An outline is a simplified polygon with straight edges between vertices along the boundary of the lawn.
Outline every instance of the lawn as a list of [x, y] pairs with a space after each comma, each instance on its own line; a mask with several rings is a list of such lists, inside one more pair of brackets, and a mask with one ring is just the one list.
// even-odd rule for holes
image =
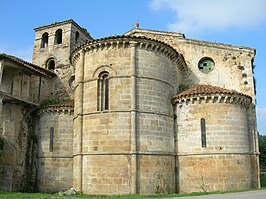
[[[3, 199], [65, 199], [63, 198], [70, 199], [86, 198], [89, 199], [138, 199], [167, 198], [180, 197], [197, 196], [201, 195], [218, 194], [222, 194], [235, 192], [239, 192], [248, 191], [246, 190], [232, 190], [234, 191], [209, 192], [205, 193], [205, 192], [190, 193], [184, 194], [163, 194], [143, 195], [138, 194], [124, 195], [92, 195], [80, 194], [69, 196], [61, 196], [60, 197], [58, 193], [52, 194], [32, 193], [28, 193], [8, 192], [0, 192], [0, 198]], [[266, 189], [266, 174], [261, 174], [261, 185], [262, 189]]]
[[202, 195], [217, 194], [221, 194], [235, 192], [241, 192], [245, 190], [239, 190], [237, 191], [232, 191], [214, 192], [210, 192], [204, 193], [206, 192], [201, 192], [185, 194], [163, 194], [143, 195], [138, 194], [124, 195], [92, 195], [80, 194], [69, 196], [59, 196], [59, 194], [52, 194], [32, 193], [28, 193], [8, 192], [0, 192], [0, 198], [3, 199], [65, 199], [63, 198], [70, 199], [86, 198], [89, 199], [140, 199], [167, 198], [180, 197], [197, 196]]

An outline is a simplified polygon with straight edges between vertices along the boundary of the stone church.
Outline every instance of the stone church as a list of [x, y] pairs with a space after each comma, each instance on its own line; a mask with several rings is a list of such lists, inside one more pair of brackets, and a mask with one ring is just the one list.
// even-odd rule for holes
[[180, 33], [143, 29], [136, 23], [133, 29], [121, 35], [95, 39], [72, 19], [35, 28], [35, 35], [32, 63], [4, 53], [0, 53], [0, 140], [0, 191], [26, 191], [55, 192], [73, 187], [75, 190], [90, 194], [174, 193], [225, 190], [251, 189], [260, 187], [258, 156], [258, 140], [255, 108], [256, 102], [253, 69], [255, 49], [246, 47], [189, 39]]

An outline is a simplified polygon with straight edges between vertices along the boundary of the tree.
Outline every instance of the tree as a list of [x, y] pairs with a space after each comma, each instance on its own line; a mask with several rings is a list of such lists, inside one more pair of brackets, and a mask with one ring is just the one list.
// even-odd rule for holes
[[262, 135], [259, 135], [259, 147], [260, 155], [259, 160], [260, 158], [260, 164], [264, 164], [265, 166], [266, 160], [266, 136]]

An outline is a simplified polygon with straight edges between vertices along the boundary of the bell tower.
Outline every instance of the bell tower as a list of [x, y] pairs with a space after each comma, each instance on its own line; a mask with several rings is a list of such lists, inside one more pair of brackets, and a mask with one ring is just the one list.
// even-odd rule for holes
[[79, 26], [74, 20], [70, 19], [65, 21], [55, 23], [35, 28], [35, 36], [32, 63], [40, 66], [48, 70], [53, 71], [56, 75], [53, 87], [51, 92], [52, 98], [64, 98], [62, 99], [72, 98], [73, 92], [71, 86], [74, 79], [74, 68], [70, 65], [69, 57], [73, 49], [88, 40], [94, 40], [87, 31]]

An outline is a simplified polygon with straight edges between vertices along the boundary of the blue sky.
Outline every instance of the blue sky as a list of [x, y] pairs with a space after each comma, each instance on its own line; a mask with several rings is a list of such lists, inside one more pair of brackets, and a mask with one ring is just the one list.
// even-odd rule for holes
[[55, 22], [66, 20], [72, 18], [81, 26], [86, 28], [94, 38], [98, 38], [118, 34], [122, 34], [133, 28], [134, 22], [139, 22], [141, 28], [168, 31], [174, 31], [183, 33], [189, 38], [252, 47], [257, 49], [257, 53], [255, 59], [255, 75], [257, 82], [257, 107], [258, 127], [260, 134], [266, 134], [266, 38], [266, 0], [76, 0], [12, 0], [1, 0], [0, 23], [0, 51], [31, 61], [34, 36], [34, 32], [33, 28]]

